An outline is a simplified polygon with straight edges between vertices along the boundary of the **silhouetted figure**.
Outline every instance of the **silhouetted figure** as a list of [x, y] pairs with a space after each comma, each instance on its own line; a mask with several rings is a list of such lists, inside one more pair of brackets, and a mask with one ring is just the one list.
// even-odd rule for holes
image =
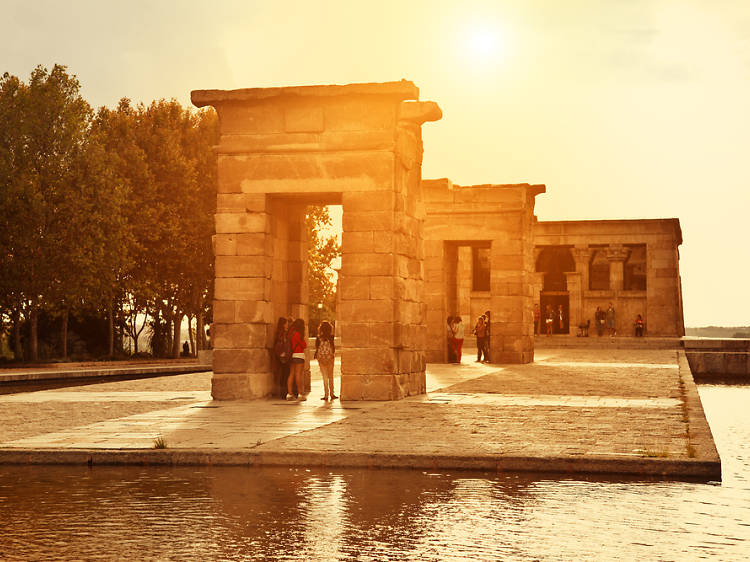
[[190, 356], [190, 349], [189, 342], [185, 341], [182, 346], [182, 354], [185, 358], [186, 357]]
[[481, 362], [487, 359], [485, 351], [486, 351], [486, 329], [485, 318], [483, 315], [478, 317], [477, 321], [474, 328], [473, 333], [476, 337], [477, 353], [477, 357], [476, 362]]
[[610, 302], [609, 306], [606, 312], [606, 319], [607, 327], [609, 331], [609, 336], [612, 337], [616, 334], [616, 317], [615, 310], [612, 303]]
[[294, 401], [295, 397], [292, 393], [292, 382], [296, 384], [298, 394], [297, 397], [301, 402], [307, 399], [303, 392], [303, 372], [305, 364], [305, 351], [307, 344], [305, 337], [305, 324], [303, 319], [297, 318], [292, 325], [290, 341], [292, 353], [290, 363], [290, 373], [288, 381], [288, 391], [286, 399]]
[[533, 313], [534, 323], [534, 335], [539, 335], [540, 331], [540, 327], [541, 313], [540, 309], [539, 304], [535, 304]]
[[461, 363], [462, 355], [462, 347], [465, 335], [465, 329], [462, 320], [461, 316], [455, 316], [454, 321], [454, 350], [456, 358], [456, 363]]
[[280, 317], [277, 322], [276, 332], [274, 342], [274, 375], [277, 386], [277, 393], [282, 400], [287, 395], [287, 382], [289, 377], [291, 354], [291, 347], [288, 336], [288, 322], [286, 318]]
[[455, 335], [454, 322], [454, 316], [447, 316], [446, 333], [446, 338], [448, 354], [448, 363], [455, 363], [455, 348], [454, 339]]
[[327, 320], [320, 323], [316, 340], [316, 345], [315, 358], [317, 358], [324, 384], [324, 395], [323, 400], [328, 400], [329, 396], [331, 400], [337, 399], [334, 390], [334, 380], [333, 375], [335, 356], [335, 345], [332, 325]]
[[644, 322], [641, 314], [638, 314], [634, 323], [635, 337], [643, 337], [644, 329]]
[[545, 311], [545, 317], [546, 335], [551, 337], [552, 333], [552, 329], [554, 321], [554, 312], [552, 309], [551, 305], [547, 305]]
[[601, 337], [603, 334], [605, 323], [606, 317], [606, 313], [598, 306], [597, 306], [594, 317], [598, 336]]

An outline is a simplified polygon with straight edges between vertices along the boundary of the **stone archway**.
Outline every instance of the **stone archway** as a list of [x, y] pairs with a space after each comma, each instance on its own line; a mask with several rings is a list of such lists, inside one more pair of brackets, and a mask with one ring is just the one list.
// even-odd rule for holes
[[215, 238], [216, 276], [214, 303], [214, 372], [211, 392], [215, 399], [261, 398], [270, 394], [273, 387], [270, 352], [275, 319], [284, 314], [307, 319], [307, 302], [303, 216], [306, 204], [332, 202], [343, 205], [343, 250], [338, 318], [342, 345], [342, 400], [390, 400], [425, 391], [425, 322], [423, 248], [424, 208], [421, 199], [422, 123], [442, 118], [441, 111], [435, 102], [418, 102], [418, 89], [409, 81], [376, 84], [192, 91], [192, 102], [199, 107], [212, 105], [220, 115], [221, 137], [218, 152], [218, 185]]

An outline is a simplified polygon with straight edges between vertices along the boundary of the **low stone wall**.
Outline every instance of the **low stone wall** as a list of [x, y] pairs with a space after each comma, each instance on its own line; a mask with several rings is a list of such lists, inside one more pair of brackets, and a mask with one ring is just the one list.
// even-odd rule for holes
[[683, 338], [684, 347], [691, 371], [695, 377], [706, 378], [746, 378], [750, 381], [750, 339]]

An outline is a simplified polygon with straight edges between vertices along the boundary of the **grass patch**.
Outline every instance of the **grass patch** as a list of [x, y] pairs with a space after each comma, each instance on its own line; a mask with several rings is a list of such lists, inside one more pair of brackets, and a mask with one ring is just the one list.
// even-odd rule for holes
[[153, 439], [153, 448], [156, 449], [165, 449], [167, 448], [167, 444], [163, 436], [159, 435]]

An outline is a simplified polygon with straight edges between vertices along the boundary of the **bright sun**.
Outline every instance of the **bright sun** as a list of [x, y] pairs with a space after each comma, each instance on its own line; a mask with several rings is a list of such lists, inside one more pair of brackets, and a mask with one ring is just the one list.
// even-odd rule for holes
[[465, 33], [465, 39], [464, 43], [468, 57], [476, 63], [482, 63], [484, 64], [498, 61], [504, 58], [506, 54], [505, 35], [498, 27], [490, 27], [485, 25], [474, 27]]

